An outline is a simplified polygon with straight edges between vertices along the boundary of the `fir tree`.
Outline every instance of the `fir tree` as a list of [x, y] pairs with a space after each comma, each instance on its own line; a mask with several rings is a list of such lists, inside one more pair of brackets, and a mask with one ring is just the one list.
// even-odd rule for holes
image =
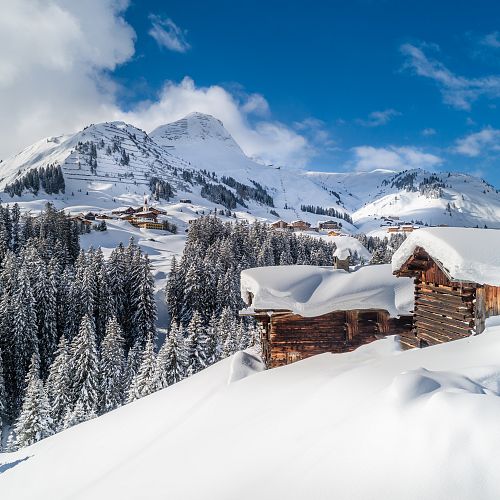
[[52, 420], [56, 429], [60, 429], [64, 427], [63, 420], [67, 410], [71, 403], [70, 392], [71, 387], [70, 382], [71, 367], [70, 363], [69, 344], [64, 334], [60, 339], [53, 363], [50, 367], [46, 383], [46, 388], [48, 399], [50, 404]]
[[26, 268], [22, 267], [18, 275], [18, 282], [13, 294], [12, 303], [12, 314], [13, 322], [11, 335], [13, 346], [12, 352], [14, 364], [13, 368], [14, 372], [14, 382], [15, 386], [14, 390], [15, 398], [13, 402], [15, 415], [21, 406], [22, 391], [21, 387], [30, 365], [30, 361], [33, 354], [38, 351], [38, 347], [36, 317], [35, 303], [28, 277]]
[[114, 409], [122, 405], [124, 396], [125, 360], [124, 341], [121, 329], [115, 317], [113, 317], [108, 322], [105, 336], [101, 345], [100, 375], [101, 385], [101, 403], [100, 405], [101, 413], [105, 413]]
[[198, 372], [208, 366], [208, 362], [209, 348], [211, 347], [210, 340], [202, 321], [200, 313], [197, 310], [193, 315], [191, 320], [187, 328], [187, 341], [186, 339], [189, 363], [188, 374], [193, 374]]
[[73, 340], [70, 348], [71, 364], [70, 387], [71, 401], [74, 409], [79, 404], [84, 420], [90, 419], [96, 416], [99, 404], [99, 363], [94, 326], [89, 316], [85, 315], [81, 322], [78, 335]]
[[154, 295], [154, 280], [152, 276], [148, 256], [146, 255], [142, 257], [139, 253], [134, 260], [134, 275], [135, 289], [132, 301], [132, 307], [134, 311], [133, 318], [133, 326], [134, 324], [133, 336], [134, 340], [142, 342], [147, 338], [155, 336], [155, 324], [157, 315], [156, 305]]
[[53, 433], [52, 420], [50, 416], [50, 409], [49, 404], [42, 380], [39, 373], [39, 367], [38, 354], [33, 354], [29, 371], [26, 377], [26, 389], [23, 403], [20, 415], [14, 427], [15, 439], [15, 448], [21, 448], [32, 445], [38, 441], [47, 437]]
[[156, 388], [156, 355], [154, 351], [153, 336], [149, 336], [146, 342], [142, 355], [140, 367], [136, 375], [133, 379], [128, 392], [127, 402], [129, 403], [155, 392]]
[[2, 352], [0, 348], [0, 451], [2, 447], [2, 434], [3, 428], [6, 423], [7, 419], [7, 397], [5, 383], [3, 367]]
[[173, 321], [168, 336], [165, 341], [157, 356], [156, 379], [156, 387], [160, 389], [176, 383], [185, 378], [187, 374], [188, 362], [188, 354], [186, 348], [186, 343], [182, 331], [182, 327], [178, 327]]

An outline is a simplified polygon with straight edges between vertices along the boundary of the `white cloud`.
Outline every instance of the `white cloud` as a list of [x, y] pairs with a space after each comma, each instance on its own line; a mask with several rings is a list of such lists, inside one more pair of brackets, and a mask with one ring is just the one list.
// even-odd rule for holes
[[144, 103], [131, 112], [124, 114], [124, 119], [145, 129], [150, 130], [165, 123], [179, 119], [191, 112], [196, 111], [213, 115], [222, 121], [246, 154], [266, 162], [298, 166], [304, 166], [314, 154], [314, 149], [306, 138], [281, 122], [270, 119], [265, 120], [259, 119], [263, 111], [269, 111], [268, 103], [263, 96], [256, 94], [249, 95], [242, 99], [243, 93], [239, 92], [237, 97], [220, 86], [197, 87], [191, 78], [186, 77], [179, 84], [167, 81], [160, 94], [157, 101]]
[[471, 108], [471, 104], [481, 97], [494, 98], [500, 97], [500, 76], [496, 75], [476, 78], [469, 78], [457, 75], [448, 69], [444, 64], [437, 60], [428, 58], [422, 49], [412, 44], [405, 44], [401, 46], [401, 51], [406, 57], [406, 67], [412, 69], [416, 74], [433, 80], [439, 87], [443, 97], [444, 102], [458, 109], [468, 110]]
[[19, 151], [23, 147], [43, 137], [73, 130], [91, 122], [112, 118], [116, 108], [114, 104], [116, 87], [107, 75], [118, 65], [128, 60], [134, 53], [135, 32], [121, 17], [128, 2], [113, 0], [86, 0], [82, 2], [69, 2], [62, 0], [19, 0], [2, 9], [0, 21], [0, 158]]
[[488, 151], [500, 151], [500, 130], [491, 128], [486, 128], [480, 131], [470, 134], [456, 141], [455, 152], [471, 157], [476, 157]]
[[500, 35], [498, 31], [496, 31], [485, 35], [485, 36], [480, 39], [480, 44], [489, 47], [496, 49], [500, 48]]
[[175, 52], [184, 53], [191, 48], [185, 37], [186, 37], [187, 31], [182, 29], [174, 23], [172, 19], [150, 14], [151, 28], [148, 33], [153, 37], [159, 46]]
[[422, 130], [422, 135], [425, 136], [431, 136], [436, 135], [437, 132], [436, 131], [434, 128], [426, 128]]
[[91, 123], [121, 119], [137, 125], [148, 131], [161, 124], [178, 119], [190, 112], [197, 111], [209, 113], [221, 119], [247, 154], [275, 163], [305, 165], [316, 152], [307, 136], [280, 122], [273, 119], [266, 99], [261, 94], [246, 94], [240, 90], [231, 92], [219, 86], [197, 87], [189, 77], [178, 83], [167, 82], [154, 102], [144, 103], [125, 113], [117, 103], [117, 93], [119, 89], [110, 74], [117, 66], [130, 60], [134, 54], [135, 32], [124, 20], [123, 14], [128, 5], [128, 0], [86, 0], [82, 2], [69, 2], [65, 0], [20, 0], [12, 3], [0, 15], [0, 159], [19, 152], [23, 148], [44, 137], [73, 132]]
[[443, 159], [435, 155], [425, 152], [418, 148], [406, 146], [399, 147], [391, 146], [384, 148], [378, 148], [370, 146], [359, 146], [352, 149], [355, 158], [351, 163], [352, 167], [357, 171], [370, 171], [376, 169], [401, 170], [417, 168], [428, 169], [433, 169], [443, 163]]
[[357, 122], [364, 126], [371, 127], [375, 127], [387, 124], [391, 119], [397, 116], [401, 116], [401, 113], [393, 109], [388, 109], [381, 111], [374, 111], [369, 114], [367, 119], [358, 119]]

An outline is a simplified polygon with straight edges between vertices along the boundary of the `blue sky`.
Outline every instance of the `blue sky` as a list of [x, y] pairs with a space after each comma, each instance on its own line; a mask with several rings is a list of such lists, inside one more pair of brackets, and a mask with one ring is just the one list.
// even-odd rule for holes
[[[129, 120], [148, 130], [198, 107], [221, 118], [247, 153], [272, 163], [287, 163], [324, 170], [363, 170], [380, 167], [399, 169], [417, 166], [433, 169], [470, 171], [500, 186], [499, 158], [500, 144], [500, 122], [497, 108], [500, 104], [500, 3], [493, 1], [374, 1], [362, 0], [321, 2], [307, 1], [255, 1], [248, 3], [221, 0], [204, 1], [100, 0], [101, 16], [95, 15], [97, 0], [88, 0], [94, 4], [93, 20], [84, 7], [74, 8], [59, 0], [49, 0], [56, 8], [64, 10], [88, 33], [94, 59], [82, 47], [66, 56], [87, 61], [88, 83], [99, 96], [94, 108], [87, 102], [87, 114], [73, 112], [81, 121], [110, 115]], [[69, 127], [70, 119], [47, 127]], [[109, 42], [99, 30], [101, 25], [111, 37]]]

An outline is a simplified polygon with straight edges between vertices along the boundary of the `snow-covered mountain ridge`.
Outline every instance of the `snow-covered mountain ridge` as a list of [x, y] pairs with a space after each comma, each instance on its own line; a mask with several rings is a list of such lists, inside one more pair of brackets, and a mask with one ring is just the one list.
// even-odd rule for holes
[[[273, 221], [280, 217], [288, 221], [300, 218], [314, 223], [329, 216], [300, 210], [304, 206], [332, 208], [353, 218], [354, 226], [343, 220], [347, 232], [378, 230], [391, 223], [382, 217], [402, 222], [418, 221], [432, 225], [479, 226], [500, 227], [500, 195], [495, 188], [480, 179], [466, 174], [430, 172], [418, 169], [401, 172], [378, 170], [371, 172], [337, 173], [314, 172], [263, 165], [247, 157], [220, 121], [210, 115], [192, 113], [178, 121], [158, 127], [149, 134], [124, 122], [113, 122], [91, 125], [76, 133], [42, 140], [0, 163], [0, 191], [7, 187], [33, 169], [53, 165], [61, 166], [66, 186], [65, 193], [47, 195], [42, 191], [35, 194], [26, 192], [20, 197], [1, 194], [2, 202], [20, 201], [25, 203], [42, 198], [53, 199], [60, 207], [91, 206], [106, 208], [141, 201], [144, 195], [149, 195], [151, 179], [156, 178], [170, 183], [176, 192], [173, 203], [182, 198], [194, 199], [200, 208], [210, 210], [220, 205], [220, 196], [207, 194], [206, 184], [217, 185], [217, 194], [234, 195], [233, 208], [242, 217]], [[265, 197], [249, 194], [256, 186]]]

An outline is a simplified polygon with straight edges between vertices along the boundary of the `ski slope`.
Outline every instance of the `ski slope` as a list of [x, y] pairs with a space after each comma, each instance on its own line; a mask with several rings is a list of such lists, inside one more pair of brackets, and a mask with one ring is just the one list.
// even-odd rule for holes
[[249, 354], [237, 354], [178, 384], [91, 421], [79, 425], [15, 453], [0, 455], [0, 491], [3, 499], [126, 499], [149, 498], [243, 500], [286, 498], [295, 499], [404, 500], [476, 500], [499, 499], [500, 431], [500, 326], [490, 326], [482, 335], [423, 349], [399, 352], [393, 338], [383, 339], [346, 354], [325, 354], [265, 372], [257, 359]]

